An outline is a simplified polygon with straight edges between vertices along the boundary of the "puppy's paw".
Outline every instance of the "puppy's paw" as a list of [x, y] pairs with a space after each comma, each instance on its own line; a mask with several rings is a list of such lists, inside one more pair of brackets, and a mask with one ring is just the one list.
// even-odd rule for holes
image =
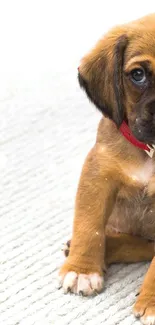
[[72, 293], [87, 296], [93, 295], [101, 292], [103, 288], [104, 284], [103, 276], [102, 275], [102, 271], [99, 271], [99, 268], [93, 269], [92, 270], [87, 268], [85, 263], [84, 267], [76, 265], [71, 264], [66, 261], [66, 262], [62, 267], [59, 273], [59, 274], [60, 287], [62, 287], [65, 293], [72, 292]]
[[148, 294], [146, 295], [142, 293], [141, 293], [138, 298], [136, 303], [135, 304], [133, 310], [133, 314], [134, 312], [135, 317], [140, 318], [141, 323], [145, 325], [155, 325], [155, 295], [153, 296]]
[[60, 277], [61, 285], [63, 287], [64, 293], [66, 293], [71, 292], [79, 295], [88, 296], [94, 295], [99, 293], [102, 291], [104, 283], [103, 277], [98, 274], [99, 273], [81, 274], [77, 274], [76, 272], [72, 271], [71, 271]]

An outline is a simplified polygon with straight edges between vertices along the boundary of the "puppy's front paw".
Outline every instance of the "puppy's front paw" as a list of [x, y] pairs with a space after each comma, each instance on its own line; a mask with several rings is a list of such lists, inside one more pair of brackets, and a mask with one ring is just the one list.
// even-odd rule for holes
[[155, 294], [154, 296], [147, 294], [145, 294], [141, 293], [138, 298], [137, 301], [134, 306], [133, 310], [134, 314], [137, 318], [140, 318], [141, 323], [145, 325], [155, 325]]
[[72, 292], [72, 293], [87, 296], [93, 295], [101, 292], [103, 288], [104, 284], [104, 280], [100, 273], [99, 272], [95, 272], [90, 270], [85, 273], [84, 274], [84, 269], [72, 266], [68, 263], [65, 263], [60, 271], [59, 278], [60, 281], [60, 285], [63, 289], [65, 293]]
[[71, 271], [60, 277], [61, 284], [65, 293], [71, 292], [77, 294], [87, 296], [93, 295], [101, 292], [103, 288], [104, 282], [103, 277], [98, 274], [99, 273], [83, 274], [79, 274], [75, 273], [77, 272]]

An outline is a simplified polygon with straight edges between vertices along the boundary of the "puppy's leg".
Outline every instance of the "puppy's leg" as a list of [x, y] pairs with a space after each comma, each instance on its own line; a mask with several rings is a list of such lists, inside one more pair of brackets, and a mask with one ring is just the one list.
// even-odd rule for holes
[[125, 263], [133, 263], [143, 261], [151, 261], [154, 255], [154, 242], [148, 240], [143, 238], [126, 234], [123, 234], [119, 233], [117, 234], [107, 234], [106, 237], [106, 249], [105, 256], [107, 264], [118, 263], [118, 262]]
[[69, 255], [66, 260], [60, 271], [60, 277], [63, 288], [65, 292], [69, 291], [80, 294], [89, 295], [93, 294], [95, 291], [100, 292], [103, 287], [103, 270], [105, 269], [104, 260], [105, 233], [104, 231], [108, 218], [110, 215], [115, 202], [117, 193], [116, 182], [109, 174], [108, 167], [109, 169], [109, 162], [103, 158], [102, 162], [101, 162], [95, 147], [88, 156], [84, 165], [80, 181], [76, 199], [75, 211], [75, 215], [72, 240]]
[[[106, 263], [109, 265], [113, 263], [134, 263], [144, 261], [151, 261], [154, 255], [154, 242], [143, 238], [121, 233], [116, 234], [110, 233], [112, 234], [106, 234], [106, 238], [105, 259]], [[67, 257], [69, 254], [70, 247], [71, 241], [68, 241], [63, 248], [64, 254]]]
[[140, 318], [141, 322], [144, 324], [150, 325], [154, 325], [155, 323], [155, 257], [154, 257], [147, 273], [144, 279], [144, 281], [142, 285], [140, 294], [138, 297], [133, 309], [133, 311], [136, 317]]

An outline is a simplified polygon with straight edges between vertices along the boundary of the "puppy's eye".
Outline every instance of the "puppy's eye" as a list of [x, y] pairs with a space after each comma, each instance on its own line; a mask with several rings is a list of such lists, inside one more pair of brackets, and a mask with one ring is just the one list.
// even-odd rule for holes
[[143, 84], [146, 80], [146, 75], [144, 69], [140, 68], [139, 69], [135, 69], [131, 71], [131, 78], [134, 83], [138, 85], [139, 85]]

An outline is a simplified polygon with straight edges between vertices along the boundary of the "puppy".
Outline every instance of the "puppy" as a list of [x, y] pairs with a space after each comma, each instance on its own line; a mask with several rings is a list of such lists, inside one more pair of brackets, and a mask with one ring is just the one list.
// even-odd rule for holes
[[78, 77], [80, 85], [89, 98], [104, 115], [99, 124], [95, 145], [90, 151], [85, 161], [81, 175], [76, 196], [73, 232], [69, 254], [60, 271], [61, 283], [65, 292], [71, 292], [84, 295], [91, 295], [102, 290], [104, 283], [103, 276], [108, 264], [119, 262], [135, 262], [153, 259], [134, 307], [134, 315], [140, 318], [143, 324], [155, 324], [155, 264], [154, 251], [155, 229], [155, 156], [153, 148], [155, 144], [155, 13], [139, 20], [112, 29], [104, 38], [100, 40], [91, 52], [83, 58], [79, 70]]

